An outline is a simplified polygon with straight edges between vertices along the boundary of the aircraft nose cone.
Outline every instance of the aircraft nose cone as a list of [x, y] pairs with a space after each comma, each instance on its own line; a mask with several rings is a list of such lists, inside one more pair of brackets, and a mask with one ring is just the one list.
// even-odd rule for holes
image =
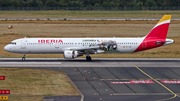
[[4, 48], [5, 51], [8, 51], [9, 49], [7, 44]]

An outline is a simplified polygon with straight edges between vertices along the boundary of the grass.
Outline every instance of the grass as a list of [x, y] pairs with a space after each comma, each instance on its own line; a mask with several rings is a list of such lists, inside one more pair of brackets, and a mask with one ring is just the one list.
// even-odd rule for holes
[[[32, 38], [33, 37], [54, 37], [58, 38], [67, 37], [119, 37], [141, 37], [146, 35], [153, 27], [157, 21], [153, 24], [149, 24], [145, 21], [138, 21], [142, 23], [140, 24], [133, 23], [132, 25], [130, 20], [128, 23], [124, 24], [112, 24], [114, 23], [108, 24], [55, 24], [50, 23], [52, 24], [37, 23], [40, 21], [36, 21], [36, 23], [17, 23], [19, 24], [9, 23], [4, 23], [0, 24], [0, 31], [1, 29], [0, 36], [0, 57], [22, 57], [22, 54], [9, 53], [9, 52], [4, 51], [4, 46], [9, 43], [13, 40], [19, 38], [28, 37]], [[121, 54], [100, 54], [92, 55], [93, 58], [97, 57], [108, 58], [121, 58], [119, 57], [129, 58], [133, 57], [138, 58], [161, 58], [165, 57], [172, 58], [179, 58], [180, 56], [180, 45], [179, 47], [180, 41], [180, 33], [179, 35], [180, 29], [180, 24], [176, 23], [172, 24], [171, 24], [169, 29], [168, 36], [167, 37], [175, 40], [175, 43], [170, 45], [165, 46], [149, 50], [135, 53]], [[26, 57], [30, 57], [30, 58], [35, 57], [48, 58], [48, 57], [55, 58], [59, 58], [64, 56], [61, 54], [27, 54]], [[10, 25], [13, 25], [13, 35], [9, 34], [10, 30], [6, 28]], [[93, 21], [96, 22], [100, 22], [98, 21]]]
[[[157, 20], [43, 20], [37, 19], [39, 20], [2, 20], [1, 19], [0, 24], [21, 24], [25, 23], [24, 24], [28, 23], [31, 24], [29, 23], [36, 24], [155, 24], [159, 21]], [[179, 24], [180, 22], [180, 20], [173, 20], [172, 19], [171, 24]]]
[[[8, 43], [16, 38], [29, 37], [115, 37], [113, 36], [120, 37], [133, 37], [144, 36], [149, 33], [149, 32], [153, 27], [156, 24], [35, 24], [28, 23], [25, 24], [0, 24], [0, 30], [1, 30], [0, 34], [0, 38], [4, 38], [1, 40], [0, 39], [0, 43]], [[171, 24], [169, 30], [168, 37], [180, 37], [179, 33], [180, 31], [179, 26], [180, 28], [180, 24]], [[10, 31], [8, 28], [9, 25], [12, 25], [13, 27], [12, 32], [15, 34], [10, 34], [9, 35]]]
[[43, 17], [47, 18], [52, 17], [59, 18], [57, 17], [66, 18], [130, 18], [128, 17], [135, 18], [160, 18], [164, 15], [168, 14], [173, 15], [174, 18], [179, 18], [180, 16], [180, 11], [66, 11], [60, 10], [62, 11], [55, 10], [57, 11], [0, 11], [0, 17]]
[[[8, 101], [43, 101], [44, 98], [42, 97], [8, 97]], [[5, 99], [4, 101], [6, 101]]]
[[64, 73], [55, 71], [44, 70], [40, 70], [36, 69], [37, 70], [32, 69], [14, 68], [0, 68], [1, 74], [2, 75], [3, 75], [6, 77], [4, 81], [1, 81], [1, 83], [0, 87], [3, 91], [3, 89], [10, 90], [10, 95], [23, 95], [21, 96], [28, 95], [61, 95], [59, 96], [68, 95], [68, 96], [75, 95], [79, 95], [78, 91], [75, 88], [70, 82], [66, 75]]

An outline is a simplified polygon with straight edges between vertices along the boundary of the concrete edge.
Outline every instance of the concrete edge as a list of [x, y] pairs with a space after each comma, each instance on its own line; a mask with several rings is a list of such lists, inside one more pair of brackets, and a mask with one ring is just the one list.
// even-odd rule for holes
[[84, 101], [84, 96], [78, 88], [74, 83], [69, 77], [66, 73], [63, 72], [68, 78], [70, 81], [78, 91], [79, 92], [81, 96], [81, 100], [79, 101]]

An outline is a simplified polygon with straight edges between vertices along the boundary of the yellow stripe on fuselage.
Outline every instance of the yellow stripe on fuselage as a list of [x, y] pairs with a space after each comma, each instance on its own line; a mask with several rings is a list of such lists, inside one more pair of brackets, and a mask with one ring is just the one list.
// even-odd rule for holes
[[164, 21], [169, 20], [170, 20], [172, 15], [164, 15], [161, 19], [157, 24], [158, 24]]

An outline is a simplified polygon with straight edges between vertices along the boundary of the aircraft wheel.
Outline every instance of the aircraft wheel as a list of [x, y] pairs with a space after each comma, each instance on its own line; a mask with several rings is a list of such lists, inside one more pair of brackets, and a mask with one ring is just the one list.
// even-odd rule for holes
[[92, 60], [90, 56], [86, 56], [86, 60], [89, 61], [91, 61]]
[[25, 61], [25, 57], [24, 58], [23, 56], [22, 61]]

